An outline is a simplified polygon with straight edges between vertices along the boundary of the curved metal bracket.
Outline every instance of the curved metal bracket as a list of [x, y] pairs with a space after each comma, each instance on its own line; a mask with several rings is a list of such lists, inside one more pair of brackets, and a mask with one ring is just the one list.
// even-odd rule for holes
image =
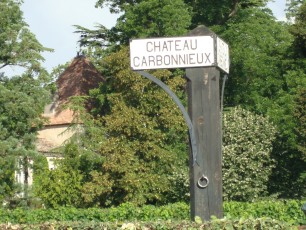
[[197, 161], [197, 148], [195, 135], [192, 123], [190, 118], [188, 114], [178, 97], [172, 92], [168, 86], [158, 79], [156, 78], [152, 75], [146, 72], [142, 71], [135, 71], [137, 72], [143, 76], [147, 78], [152, 81], [158, 85], [163, 89], [164, 89], [167, 94], [171, 97], [178, 106], [181, 111], [186, 122], [189, 130], [189, 135], [191, 144], [193, 159], [193, 167]]

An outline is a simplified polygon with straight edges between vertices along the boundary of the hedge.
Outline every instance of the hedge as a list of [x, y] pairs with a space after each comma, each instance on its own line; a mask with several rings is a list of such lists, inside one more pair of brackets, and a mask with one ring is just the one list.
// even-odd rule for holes
[[24, 230], [28, 229], [35, 230], [80, 230], [102, 230], [100, 229], [108, 230], [112, 229], [141, 230], [145, 229], [148, 230], [171, 230], [175, 229], [179, 230], [182, 229], [195, 230], [199, 229], [208, 230], [223, 230], [246, 229], [250, 230], [254, 229], [258, 230], [267, 229], [278, 229], [283, 230], [294, 229], [298, 230], [298, 226], [290, 226], [289, 224], [268, 218], [258, 218], [256, 219], [244, 219], [230, 220], [226, 219], [218, 220], [214, 220], [210, 222], [201, 223], [186, 221], [167, 221], [145, 222], [103, 222], [105, 223], [97, 222], [57, 222], [38, 224], [24, 224], [20, 225], [4, 224], [0, 224], [0, 229], [17, 230]]
[[[131, 204], [127, 203], [114, 208], [104, 209], [93, 208], [85, 209], [80, 209], [65, 207], [57, 209], [23, 209], [19, 208], [11, 210], [7, 209], [0, 209], [0, 223], [25, 224], [36, 224], [48, 222], [78, 221], [85, 222], [101, 222], [136, 221], [165, 221], [169, 220], [174, 221], [180, 221], [184, 220], [188, 221], [190, 219], [189, 204], [181, 203], [169, 204], [169, 205], [157, 207], [149, 205], [141, 207], [137, 207]], [[251, 203], [241, 202], [224, 202], [224, 216], [229, 220], [248, 219], [269, 218], [284, 222], [293, 225], [297, 225], [306, 224], [305, 217], [301, 209], [302, 205], [306, 201], [290, 200], [265, 200]]]

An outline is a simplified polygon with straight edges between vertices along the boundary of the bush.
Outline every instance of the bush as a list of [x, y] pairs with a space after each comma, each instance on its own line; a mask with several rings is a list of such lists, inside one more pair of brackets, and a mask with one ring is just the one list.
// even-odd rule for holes
[[291, 227], [289, 224], [268, 218], [260, 218], [256, 219], [250, 218], [252, 219], [243, 219], [233, 220], [223, 219], [219, 220], [217, 219], [210, 222], [200, 223], [202, 222], [178, 221], [172, 221], [140, 222], [103, 222], [105, 223], [97, 222], [81, 222], [77, 221], [71, 222], [56, 222], [33, 225], [34, 224], [28, 225], [24, 224], [22, 225], [0, 224], [0, 229], [12, 229], [16, 230], [27, 229], [37, 230], [44, 229], [49, 230], [78, 229], [82, 230], [87, 229], [94, 230], [107, 229], [105, 230], [116, 229], [136, 230], [149, 229], [154, 230], [161, 229], [165, 230], [180, 229], [187, 229], [194, 230], [198, 229], [209, 230], [217, 230], [240, 229], [254, 229], [258, 230], [265, 229], [281, 229], [285, 230], [290, 229], [297, 229], [297, 227]]
[[258, 218], [263, 217], [267, 217], [279, 220], [280, 221], [286, 222], [290, 224], [306, 224], [305, 216], [301, 209], [302, 206], [305, 201], [291, 200], [275, 200], [265, 200], [254, 202], [224, 202], [224, 215], [230, 218], [248, 218], [253, 217]]
[[[25, 224], [34, 224], [50, 222], [61, 222], [66, 221], [71, 222], [75, 221], [84, 222], [110, 222], [137, 221], [165, 221], [169, 220], [174, 221], [190, 220], [190, 209], [188, 204], [184, 203], [178, 203], [157, 207], [150, 205], [139, 207], [129, 203], [125, 203], [116, 208], [102, 209], [95, 208], [83, 209], [70, 208], [48, 209], [36, 209], [32, 210], [19, 208], [14, 210], [0, 209], [0, 223]], [[227, 219], [233, 221], [239, 219], [251, 219], [264, 217], [274, 219], [296, 225], [301, 224], [305, 224], [303, 221], [304, 215], [301, 209], [302, 204], [305, 202], [294, 200], [284, 200], [280, 201], [261, 201], [252, 203], [234, 202], [224, 202], [224, 212]]]
[[224, 113], [224, 117], [223, 122], [224, 126], [223, 149], [223, 192], [224, 200], [249, 201], [255, 200], [263, 196], [267, 195], [267, 185], [274, 164], [270, 155], [272, 148], [272, 143], [275, 138], [276, 129], [266, 118], [252, 113], [239, 107], [235, 107], [230, 109]]

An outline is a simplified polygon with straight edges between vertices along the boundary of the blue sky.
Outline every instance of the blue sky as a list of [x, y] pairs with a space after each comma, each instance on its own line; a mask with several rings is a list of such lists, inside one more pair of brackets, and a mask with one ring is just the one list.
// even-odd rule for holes
[[[63, 64], [71, 60], [76, 56], [78, 49], [77, 41], [80, 35], [73, 33], [75, 29], [72, 25], [80, 25], [87, 28], [93, 29], [96, 24], [98, 23], [110, 28], [115, 25], [117, 16], [109, 13], [108, 9], [98, 9], [94, 7], [96, 0], [25, 0], [21, 8], [24, 13], [25, 20], [29, 25], [31, 30], [36, 36], [39, 42], [46, 47], [56, 50], [52, 53], [44, 53], [45, 60], [44, 65], [48, 71], [60, 64]], [[286, 0], [276, 0], [267, 5], [273, 10], [274, 16], [280, 20], [285, 20], [285, 12], [284, 12]], [[12, 75], [18, 72], [18, 68], [7, 67], [9, 68], [5, 70], [8, 75]]]

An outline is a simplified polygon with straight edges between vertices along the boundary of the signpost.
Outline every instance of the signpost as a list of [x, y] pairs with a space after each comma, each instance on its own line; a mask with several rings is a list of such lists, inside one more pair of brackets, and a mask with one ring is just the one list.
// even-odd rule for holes
[[182, 37], [143, 39], [130, 40], [130, 56], [131, 68], [134, 70], [140, 70], [170, 68], [186, 68], [186, 72], [188, 93], [188, 109], [189, 117], [175, 95], [171, 92], [169, 88], [151, 75], [142, 71], [139, 73], [160, 85], [174, 100], [181, 110], [188, 125], [190, 137], [190, 143], [192, 150], [190, 154], [190, 179], [191, 207], [191, 217], [193, 221], [197, 215], [203, 220], [209, 220], [212, 215], [221, 218], [223, 215], [222, 200], [221, 145], [221, 127], [219, 82], [220, 70], [226, 73], [229, 73], [229, 49], [227, 44], [204, 26], [200, 26], [190, 32], [189, 36]]

